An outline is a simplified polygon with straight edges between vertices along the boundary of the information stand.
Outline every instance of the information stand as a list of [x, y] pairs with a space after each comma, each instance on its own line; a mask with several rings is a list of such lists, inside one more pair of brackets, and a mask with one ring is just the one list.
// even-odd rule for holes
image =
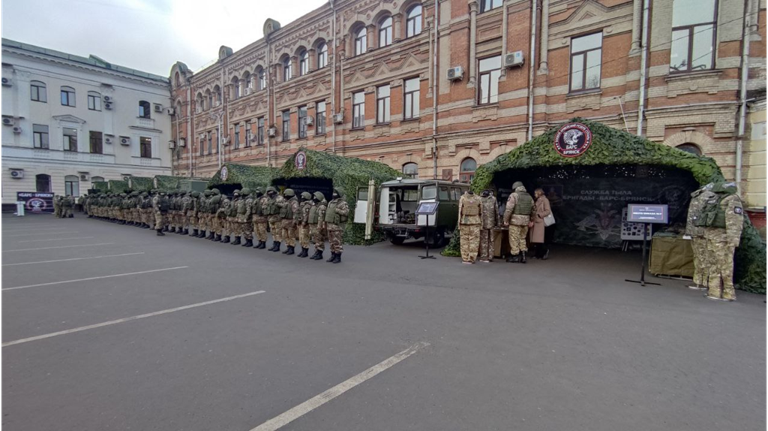
[[646, 282], [644, 278], [646, 270], [647, 248], [647, 224], [668, 224], [668, 205], [662, 204], [655, 205], [653, 204], [648, 205], [644, 204], [629, 204], [627, 211], [627, 222], [643, 223], [642, 233], [643, 232], [642, 260], [641, 269], [641, 276], [639, 280], [635, 280], [625, 279], [626, 282], [638, 283], [645, 287], [646, 284], [655, 285], [660, 285], [660, 283]]
[[423, 256], [418, 256], [422, 259], [436, 259], [435, 257], [429, 255], [429, 215], [435, 216], [439, 202], [421, 202], [418, 207], [416, 211], [417, 221], [419, 215], [423, 215], [426, 217], [425, 236], [425, 241], [426, 254]]

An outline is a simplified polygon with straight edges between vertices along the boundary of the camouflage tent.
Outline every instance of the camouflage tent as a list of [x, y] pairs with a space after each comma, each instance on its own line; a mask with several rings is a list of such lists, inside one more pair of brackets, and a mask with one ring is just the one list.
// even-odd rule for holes
[[108, 183], [108, 187], [111, 192], [116, 193], [121, 193], [129, 189], [129, 185], [127, 181], [119, 180], [109, 180]]
[[[358, 188], [362, 187], [366, 188], [370, 179], [373, 179], [378, 187], [382, 182], [392, 180], [399, 176], [399, 172], [382, 163], [354, 158], [339, 156], [330, 153], [301, 149], [286, 161], [276, 174], [273, 182], [275, 186], [292, 188], [298, 193], [305, 191], [313, 192], [320, 191], [329, 199], [333, 188], [338, 188], [345, 197], [350, 207], [350, 220], [353, 218]], [[365, 225], [354, 224], [350, 221], [347, 225], [344, 237], [345, 242], [351, 244], [359, 244], [370, 243], [381, 240], [377, 235], [370, 241], [364, 240]]]
[[152, 177], [129, 177], [129, 185], [132, 190], [141, 191], [149, 191], [154, 187], [154, 182]]
[[109, 183], [105, 181], [100, 181], [96, 182], [92, 182], [92, 190], [96, 190], [100, 192], [105, 192], [109, 190]]
[[[477, 193], [489, 188], [498, 190], [502, 187], [508, 187], [513, 179], [534, 178], [530, 182], [539, 186], [543, 177], [548, 181], [557, 176], [575, 182], [585, 180], [590, 173], [600, 169], [601, 176], [612, 170], [612, 177], [624, 181], [630, 180], [639, 185], [651, 184], [660, 179], [678, 182], [677, 187], [685, 186], [686, 193], [701, 185], [716, 181], [724, 181], [723, 174], [713, 159], [690, 154], [599, 123], [576, 118], [570, 121], [585, 124], [592, 132], [592, 144], [581, 157], [563, 157], [556, 150], [554, 144], [555, 136], [561, 127], [555, 127], [515, 149], [478, 168], [471, 185]], [[765, 293], [766, 285], [766, 246], [746, 216], [740, 247], [736, 251], [735, 279], [739, 289]], [[442, 254], [449, 256], [459, 256], [459, 237], [457, 234]], [[677, 197], [686, 199], [678, 212], [683, 214], [687, 212], [688, 194], [677, 192]], [[579, 200], [575, 200], [567, 205], [574, 210], [580, 205]], [[622, 204], [636, 197], [617, 200]], [[555, 189], [552, 197], [560, 198]]]
[[270, 185], [278, 169], [276, 168], [261, 166], [254, 166], [230, 163], [226, 163], [222, 167], [208, 182], [207, 189], [218, 188], [223, 194], [231, 194], [235, 189], [247, 187], [252, 189], [257, 187], [264, 188]]
[[180, 177], [164, 175], [156, 175], [153, 180], [153, 187], [159, 190], [166, 191], [171, 191], [179, 189], [179, 184], [181, 180], [185, 179], [184, 177]]

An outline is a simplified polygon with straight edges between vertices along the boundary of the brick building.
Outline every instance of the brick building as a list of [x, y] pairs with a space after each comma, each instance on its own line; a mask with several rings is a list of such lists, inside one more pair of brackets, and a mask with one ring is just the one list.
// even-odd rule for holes
[[[750, 108], [748, 95], [765, 92], [765, 0], [448, 0], [335, 0], [282, 27], [271, 19], [264, 24], [264, 37], [236, 52], [222, 46], [216, 63], [194, 74], [180, 61], [171, 68], [172, 97], [175, 108], [173, 136], [179, 144], [173, 162], [180, 175], [211, 176], [222, 162], [278, 166], [300, 146], [383, 162], [409, 175], [469, 181], [476, 166], [492, 160], [557, 123], [575, 117], [590, 118], [672, 146], [714, 157], [728, 179], [748, 179], [751, 158], [742, 153], [750, 132], [745, 114]], [[753, 183], [741, 181], [746, 193]]]

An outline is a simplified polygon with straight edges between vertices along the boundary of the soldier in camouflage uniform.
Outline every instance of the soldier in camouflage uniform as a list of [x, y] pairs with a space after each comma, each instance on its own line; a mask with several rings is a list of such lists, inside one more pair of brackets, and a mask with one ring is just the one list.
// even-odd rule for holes
[[494, 255], [493, 229], [498, 225], [498, 216], [496, 198], [491, 194], [490, 190], [486, 190], [481, 194], [482, 214], [482, 222], [480, 231], [479, 254], [479, 258], [481, 262], [492, 262]]
[[152, 206], [152, 197], [147, 192], [143, 192], [141, 198], [141, 209], [143, 228], [151, 228], [152, 222], [153, 211]]
[[330, 262], [335, 264], [341, 262], [341, 256], [343, 252], [343, 234], [349, 214], [349, 208], [348, 204], [338, 189], [334, 189], [332, 199], [328, 204], [326, 210], [325, 219], [328, 238], [332, 256], [325, 262]]
[[295, 214], [300, 211], [299, 203], [294, 191], [288, 187], [283, 193], [283, 201], [278, 203], [280, 210], [280, 216], [281, 222], [280, 224], [282, 240], [286, 243], [286, 250], [282, 253], [288, 255], [293, 255], [295, 251], [296, 239], [296, 229]]
[[504, 216], [504, 225], [509, 227], [509, 234], [510, 254], [507, 258], [507, 262], [515, 262], [526, 263], [527, 242], [526, 242], [529, 226], [535, 213], [535, 208], [533, 199], [527, 192], [522, 182], [514, 182], [512, 187], [514, 191], [510, 195], [507, 201]]
[[310, 210], [313, 205], [312, 196], [309, 192], [303, 192], [301, 195], [300, 210], [293, 216], [297, 226], [299, 239], [299, 243], [302, 249], [302, 251], [297, 256], [301, 258], [307, 257], [309, 248], [310, 238], [309, 215]]
[[[242, 224], [247, 220], [245, 217], [241, 217], [240, 211], [243, 211], [242, 215], [245, 216], [249, 209], [245, 205], [244, 197], [247, 196], [246, 189], [241, 190], [236, 190], [234, 194], [234, 198], [230, 206], [230, 215], [228, 219], [230, 228], [231, 235], [233, 238], [231, 244], [234, 245], [241, 245], [241, 237], [244, 233]], [[249, 213], [247, 218], [250, 218]]]
[[198, 238], [205, 238], [207, 232], [210, 228], [209, 221], [210, 219], [209, 202], [211, 195], [211, 190], [206, 189], [203, 194], [199, 199], [198, 209], [199, 231]]
[[177, 234], [188, 235], [189, 224], [189, 220], [188, 213], [190, 208], [191, 202], [190, 192], [189, 191], [185, 192], [180, 192], [178, 199], [178, 211]]
[[280, 222], [280, 206], [284, 200], [282, 196], [279, 195], [274, 187], [267, 187], [267, 193], [268, 199], [266, 203], [266, 213], [268, 217], [268, 221], [271, 234], [272, 233], [273, 245], [268, 251], [278, 252], [280, 249], [282, 238]]
[[60, 195], [55, 195], [53, 199], [54, 215], [57, 219], [62, 217], [62, 209], [61, 204], [62, 200]]
[[133, 195], [132, 202], [132, 221], [134, 226], [141, 227], [143, 226], [142, 222], [141, 213], [141, 197], [139, 191], [135, 191], [131, 194]]
[[704, 226], [704, 234], [707, 241], [707, 248], [709, 260], [708, 285], [708, 298], [729, 301], [737, 300], [733, 283], [733, 260], [735, 249], [739, 246], [744, 221], [743, 206], [737, 191], [735, 183], [718, 183], [713, 186], [712, 191], [715, 195], [707, 201], [699, 219], [699, 226]]
[[458, 221], [458, 225], [460, 233], [460, 246], [463, 263], [468, 264], [474, 264], [476, 260], [479, 249], [480, 235], [480, 229], [482, 225], [483, 207], [481, 199], [470, 190], [462, 195], [459, 202]]
[[[216, 215], [219, 222], [217, 229], [217, 237], [216, 241], [219, 241], [223, 243], [229, 243], [230, 239], [228, 233], [229, 226], [228, 219], [231, 209], [231, 199], [226, 195], [221, 195], [221, 200]], [[236, 191], [239, 196], [239, 190]]]
[[697, 190], [691, 194], [691, 200], [688, 213], [685, 234], [691, 237], [693, 254], [694, 267], [693, 284], [687, 287], [694, 289], [707, 290], [708, 268], [709, 259], [707, 249], [707, 243], [704, 233], [704, 227], [695, 225], [696, 224], [707, 201], [716, 195], [711, 190], [714, 185], [710, 183]]
[[190, 203], [189, 204], [189, 208], [187, 212], [187, 221], [189, 228], [193, 230], [191, 234], [187, 232], [190, 236], [197, 237], [198, 235], [199, 224], [198, 215], [199, 208], [200, 194], [198, 191], [191, 191], [189, 194]]
[[158, 192], [154, 197], [152, 201], [154, 216], [155, 214], [155, 220], [154, 229], [157, 233], [157, 236], [164, 236], [163, 229], [166, 223], [165, 219], [170, 205], [169, 201], [164, 192]]
[[239, 234], [238, 228], [236, 202], [241, 200], [241, 191], [238, 189], [233, 192], [233, 198], [229, 200], [229, 204], [227, 208], [225, 228], [227, 242], [234, 243], [236, 238], [238, 238]]
[[266, 247], [268, 222], [266, 210], [270, 198], [262, 193], [261, 189], [257, 188], [255, 191], [255, 197], [251, 212], [252, 214], [253, 231], [258, 243], [254, 248], [259, 249], [265, 249]]
[[315, 247], [315, 253], [309, 258], [312, 260], [322, 260], [323, 258], [325, 235], [326, 237], [325, 216], [327, 205], [324, 195], [320, 192], [316, 191], [313, 196], [312, 205], [309, 212], [308, 218], [308, 222], [310, 229], [310, 238]]
[[252, 221], [253, 215], [253, 211], [255, 204], [255, 197], [248, 188], [244, 188], [241, 192], [244, 197], [242, 204], [243, 208], [238, 207], [238, 222], [240, 225], [241, 234], [243, 238], [243, 242], [242, 246], [247, 247], [253, 247], [253, 226]]
[[219, 216], [219, 211], [223, 198], [219, 190], [215, 188], [212, 191], [212, 195], [210, 201], [209, 210], [211, 217], [211, 235], [209, 235], [209, 239], [215, 242], [222, 240], [221, 234], [222, 230], [222, 222]]
[[62, 217], [65, 218], [72, 218], [74, 217], [73, 213], [74, 199], [72, 196], [67, 196], [63, 198], [62, 207]]

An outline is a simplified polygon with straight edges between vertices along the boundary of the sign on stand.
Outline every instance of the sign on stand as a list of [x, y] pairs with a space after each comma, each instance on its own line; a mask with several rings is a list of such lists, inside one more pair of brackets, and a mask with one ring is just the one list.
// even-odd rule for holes
[[641, 275], [640, 280], [634, 280], [626, 279], [627, 282], [639, 283], [642, 287], [647, 284], [660, 285], [660, 283], [646, 282], [644, 278], [645, 272], [645, 267], [647, 251], [647, 224], [667, 224], [669, 213], [667, 204], [628, 204], [627, 213], [627, 221], [630, 222], [642, 223], [643, 243], [642, 254]]
[[26, 212], [37, 214], [46, 213], [53, 213], [53, 203], [54, 193], [28, 192], [17, 192], [17, 201], [24, 202], [24, 205]]
[[435, 259], [435, 257], [429, 255], [429, 215], [435, 216], [439, 202], [421, 202], [418, 206], [416, 212], [416, 216], [422, 215], [426, 215], [426, 221], [424, 241], [425, 242], [426, 254], [425, 256], [418, 256], [422, 259]]

